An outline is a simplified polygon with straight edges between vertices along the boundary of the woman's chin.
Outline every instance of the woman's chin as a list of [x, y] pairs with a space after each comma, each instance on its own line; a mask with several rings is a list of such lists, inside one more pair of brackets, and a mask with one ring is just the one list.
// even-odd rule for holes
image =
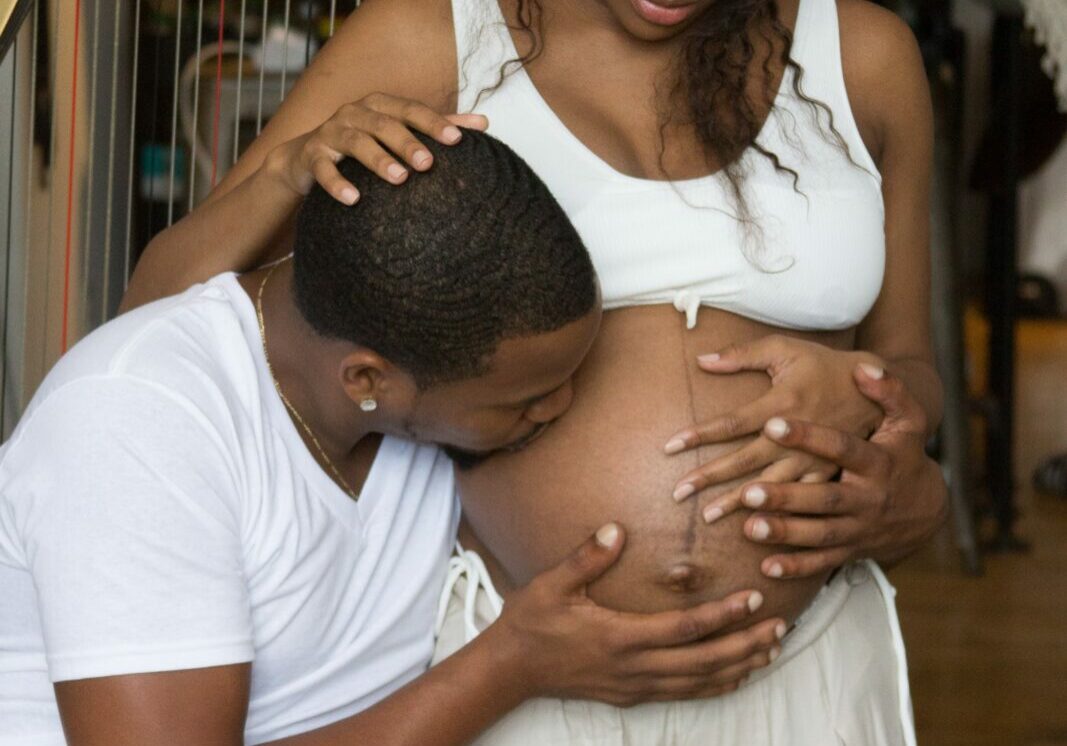
[[679, 3], [672, 0], [606, 0], [619, 22], [630, 35], [642, 41], [653, 42], [668, 40], [677, 36], [690, 26], [712, 4], [707, 0], [685, 3]]

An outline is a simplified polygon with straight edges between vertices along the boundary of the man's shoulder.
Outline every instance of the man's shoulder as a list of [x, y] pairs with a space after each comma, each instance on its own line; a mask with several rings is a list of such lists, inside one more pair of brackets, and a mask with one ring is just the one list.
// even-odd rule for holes
[[[133, 310], [96, 329], [65, 354], [44, 379], [21, 418], [9, 442], [16, 443], [29, 433], [48, 433], [77, 427], [76, 418], [91, 418], [101, 433], [112, 427], [136, 428], [148, 434], [158, 422], [158, 414], [179, 411], [202, 418], [202, 425], [228, 430], [232, 420], [257, 396], [256, 365], [245, 330], [237, 284], [230, 278], [231, 283], [212, 281], [176, 296]], [[45, 419], [48, 426], [33, 423]], [[157, 412], [155, 420], [148, 411]]]
[[91, 387], [94, 381], [117, 378], [135, 379], [189, 395], [202, 383], [226, 384], [231, 379], [248, 374], [252, 361], [238, 303], [239, 286], [230, 278], [220, 277], [181, 294], [143, 306], [108, 322], [87, 335], [59, 360], [42, 383], [30, 407], [30, 411], [60, 389], [81, 382]]
[[226, 289], [208, 284], [182, 295], [144, 307], [102, 326], [76, 345], [49, 373], [0, 452], [0, 562], [4, 558], [5, 533], [9, 539], [56, 510], [86, 510], [88, 505], [116, 516], [150, 503], [154, 512], [190, 499], [204, 510], [229, 511], [237, 497], [242, 450], [235, 436], [255, 393], [255, 369], [242, 328], [242, 319]]

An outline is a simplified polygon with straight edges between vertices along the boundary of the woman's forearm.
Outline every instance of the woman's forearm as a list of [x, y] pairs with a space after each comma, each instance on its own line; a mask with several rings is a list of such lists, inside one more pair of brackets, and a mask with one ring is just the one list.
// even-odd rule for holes
[[176, 294], [223, 271], [245, 271], [257, 265], [281, 242], [289, 240], [291, 219], [302, 197], [283, 180], [268, 156], [267, 162], [236, 187], [200, 205], [191, 213], [156, 236], [148, 245], [138, 262], [120, 306], [122, 312], [169, 295]]
[[[948, 518], [949, 506], [943, 477], [939, 468], [917, 468], [912, 462], [912, 469], [898, 463], [896, 467], [909, 473], [906, 504], [915, 524], [924, 526], [925, 530], [909, 533], [904, 541], [887, 544], [871, 554], [887, 570], [909, 556], [926, 542]], [[925, 415], [925, 430], [919, 447], [937, 431], [943, 415], [943, 392], [940, 377], [933, 364], [922, 358], [886, 360], [888, 373], [901, 379], [905, 389]], [[934, 464], [927, 457], [926, 464]]]
[[941, 379], [934, 365], [921, 358], [886, 359], [888, 371], [902, 380], [910, 393], [917, 401], [926, 414], [926, 434], [929, 438], [938, 430], [943, 414], [943, 395]]

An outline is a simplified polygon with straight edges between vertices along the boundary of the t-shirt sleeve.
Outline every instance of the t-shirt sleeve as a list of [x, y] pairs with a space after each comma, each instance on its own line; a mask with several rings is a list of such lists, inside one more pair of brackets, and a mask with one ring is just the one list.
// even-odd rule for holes
[[204, 406], [150, 382], [122, 376], [102, 376], [65, 384], [36, 407], [5, 453], [3, 490], [36, 592], [50, 675], [54, 681], [133, 673], [186, 669], [246, 662], [253, 658], [250, 606], [242, 559], [240, 493], [243, 479], [217, 400]]

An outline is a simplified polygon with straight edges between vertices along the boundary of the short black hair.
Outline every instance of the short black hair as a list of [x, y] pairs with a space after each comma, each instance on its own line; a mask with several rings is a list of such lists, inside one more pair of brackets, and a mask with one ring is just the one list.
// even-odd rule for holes
[[318, 186], [308, 195], [298, 213], [294, 251], [294, 291], [297, 308], [318, 334], [369, 347], [413, 376], [419, 388], [483, 375], [501, 340], [554, 331], [589, 314], [597, 303], [596, 277], [591, 260], [575, 228], [543, 182], [517, 154], [501, 141], [479, 131], [465, 130], [459, 144], [445, 147], [425, 136], [417, 135], [434, 156], [434, 165], [426, 172], [412, 171], [405, 185], [391, 185], [352, 158], [340, 162], [339, 171], [362, 191], [355, 206], [343, 205]]

